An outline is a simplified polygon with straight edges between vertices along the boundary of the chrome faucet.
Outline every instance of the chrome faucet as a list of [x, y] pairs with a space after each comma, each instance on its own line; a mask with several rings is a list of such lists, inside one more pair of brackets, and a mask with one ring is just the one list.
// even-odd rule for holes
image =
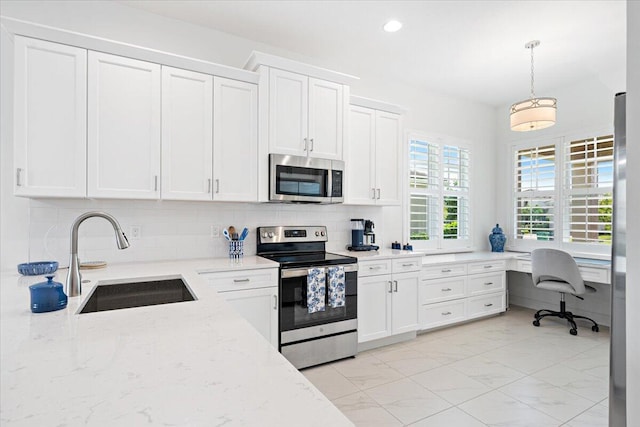
[[78, 230], [81, 223], [87, 219], [93, 217], [100, 217], [105, 219], [111, 223], [115, 231], [118, 249], [125, 249], [129, 247], [129, 243], [117, 220], [112, 215], [102, 212], [87, 212], [76, 218], [72, 225], [71, 232], [71, 251], [69, 265], [69, 270], [67, 276], [65, 291], [68, 297], [80, 296], [81, 292], [81, 275], [79, 270], [78, 251]]

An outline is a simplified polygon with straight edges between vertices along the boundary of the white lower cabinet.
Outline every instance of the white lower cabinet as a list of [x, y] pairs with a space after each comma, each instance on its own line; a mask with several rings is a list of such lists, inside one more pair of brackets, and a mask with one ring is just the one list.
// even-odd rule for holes
[[451, 264], [440, 266], [425, 266], [422, 271], [420, 279], [418, 304], [419, 316], [419, 330], [426, 330], [505, 311], [506, 307], [506, 261], [495, 261], [493, 262], [476, 262]]
[[420, 258], [393, 261], [389, 260], [367, 261], [359, 262], [358, 293], [358, 341], [361, 343], [416, 330], [418, 326], [418, 316], [417, 305]]
[[274, 269], [266, 269], [213, 273], [200, 273], [210, 285], [216, 288], [219, 294], [235, 308], [238, 313], [242, 316], [276, 348], [278, 348], [278, 268]]

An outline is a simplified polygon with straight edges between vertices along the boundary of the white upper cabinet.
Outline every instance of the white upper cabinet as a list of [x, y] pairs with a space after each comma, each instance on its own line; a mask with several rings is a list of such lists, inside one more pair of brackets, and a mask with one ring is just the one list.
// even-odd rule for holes
[[347, 145], [346, 165], [347, 181], [346, 203], [365, 205], [400, 205], [401, 179], [400, 175], [402, 158], [401, 129], [401, 116], [397, 114], [354, 105], [350, 105], [349, 141]]
[[154, 199], [160, 198], [160, 186], [161, 82], [161, 69], [160, 65], [113, 55], [90, 51], [88, 58], [88, 197]]
[[86, 50], [55, 43], [15, 36], [15, 52], [14, 167], [14, 193], [19, 196], [86, 197]]
[[376, 168], [376, 203], [384, 205], [399, 205], [400, 201], [401, 187], [400, 189], [401, 178], [400, 174], [403, 169], [401, 163], [402, 144], [401, 143], [401, 116], [397, 114], [380, 111], [376, 111], [376, 132], [375, 136]]
[[308, 77], [298, 74], [271, 68], [269, 76], [269, 151], [273, 153], [299, 155], [306, 155], [308, 143]]
[[345, 101], [345, 90], [344, 85], [274, 68], [270, 68], [269, 77], [269, 152], [331, 159], [342, 159]]
[[258, 201], [258, 176], [257, 172], [258, 150], [258, 105], [258, 92], [257, 85], [215, 76], [213, 97], [214, 101], [213, 126], [214, 139], [213, 150], [213, 168], [214, 178], [213, 199], [221, 201]]
[[213, 188], [212, 176], [213, 158], [213, 76], [169, 67], [162, 66], [162, 168], [161, 195], [162, 199], [184, 200], [211, 200]]
[[313, 78], [309, 78], [309, 137], [308, 152], [310, 156], [333, 159], [343, 159], [343, 130], [345, 106], [343, 85]]
[[376, 177], [375, 126], [376, 110], [355, 106], [350, 106], [349, 138], [346, 153], [346, 161], [347, 185], [346, 198], [349, 204], [376, 204], [375, 181]]

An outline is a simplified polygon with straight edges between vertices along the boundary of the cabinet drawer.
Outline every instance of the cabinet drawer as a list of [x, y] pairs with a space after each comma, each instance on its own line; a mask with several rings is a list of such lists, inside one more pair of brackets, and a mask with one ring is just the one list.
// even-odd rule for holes
[[602, 283], [610, 283], [608, 270], [605, 269], [579, 266], [579, 270], [584, 281]]
[[466, 296], [466, 289], [467, 277], [454, 277], [456, 278], [422, 280], [420, 283], [419, 292], [419, 304], [427, 304], [461, 298]]
[[211, 285], [215, 287], [218, 292], [225, 292], [246, 289], [253, 289], [278, 286], [278, 269], [261, 269], [257, 270], [236, 271], [217, 273], [200, 273], [203, 278]]
[[376, 261], [358, 261], [358, 271], [359, 277], [364, 277], [373, 276], [377, 275], [390, 274], [392, 270], [392, 265], [391, 260], [380, 260]]
[[420, 329], [427, 329], [465, 320], [465, 310], [466, 300], [458, 300], [450, 302], [440, 303], [420, 306], [419, 311], [419, 325]]
[[[584, 281], [600, 283], [610, 283], [609, 274], [609, 270], [602, 268], [596, 268], [583, 266], [579, 266], [579, 270]], [[529, 260], [518, 260], [516, 264], [516, 270], [520, 272], [531, 273], [532, 271], [532, 262]]]
[[469, 295], [475, 295], [487, 293], [505, 289], [505, 272], [500, 272], [496, 273], [469, 276], [468, 280], [469, 284], [468, 287], [469, 291]]
[[417, 257], [415, 258], [405, 258], [401, 259], [393, 260], [392, 265], [392, 272], [397, 273], [417, 271], [421, 271], [422, 264], [421, 257]]
[[467, 264], [448, 264], [450, 265], [428, 266], [423, 266], [421, 270], [421, 279], [428, 279], [441, 278], [445, 277], [467, 275]]
[[471, 274], [484, 273], [496, 271], [502, 271], [506, 270], [506, 260], [500, 260], [498, 261], [492, 261], [469, 263], [468, 266], [468, 273]]
[[520, 272], [531, 273], [532, 271], [532, 265], [531, 261], [525, 260], [517, 260], [516, 265], [516, 270]]
[[472, 297], [468, 299], [468, 318], [473, 318], [505, 311], [505, 291], [477, 297]]

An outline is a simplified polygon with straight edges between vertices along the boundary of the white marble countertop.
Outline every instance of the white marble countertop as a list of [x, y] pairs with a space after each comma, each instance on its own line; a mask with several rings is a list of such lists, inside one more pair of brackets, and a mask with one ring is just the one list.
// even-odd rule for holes
[[527, 254], [518, 252], [502, 252], [476, 251], [474, 252], [442, 254], [435, 254], [429, 255], [425, 253], [422, 259], [423, 266], [432, 265], [465, 262], [501, 260], [511, 260]]
[[[197, 273], [278, 267], [276, 263], [257, 257], [245, 257], [241, 263], [231, 263], [227, 260], [194, 260], [112, 265], [100, 270], [83, 270], [83, 278], [91, 281], [83, 285], [83, 296], [70, 298], [67, 309], [34, 315], [29, 308], [29, 285], [43, 280], [43, 276], [23, 278], [16, 273], [2, 273], [0, 284], [1, 318], [1, 403], [0, 416], [2, 425], [42, 426], [47, 425], [93, 425], [124, 426], [149, 425], [202, 426], [227, 425], [268, 426], [352, 426], [351, 422], [202, 279]], [[75, 314], [97, 281], [180, 274], [198, 298], [194, 301], [84, 314]], [[59, 270], [55, 280], [63, 283], [67, 270]]]
[[358, 258], [359, 261], [372, 260], [394, 259], [398, 258], [419, 257], [425, 255], [421, 252], [401, 250], [381, 249], [377, 251], [348, 251], [348, 250], [336, 252], [341, 254]]

